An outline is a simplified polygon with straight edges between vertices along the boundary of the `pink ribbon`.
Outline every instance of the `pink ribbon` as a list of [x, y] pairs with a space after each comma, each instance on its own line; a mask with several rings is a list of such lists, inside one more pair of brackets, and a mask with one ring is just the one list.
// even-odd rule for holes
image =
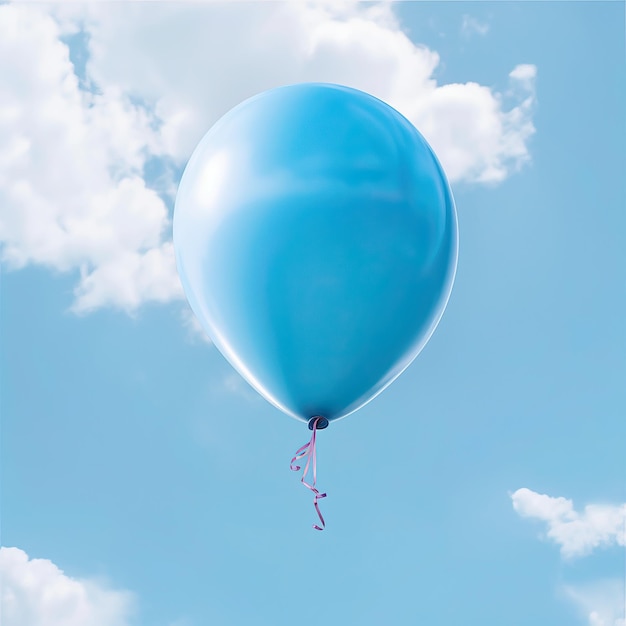
[[[290, 464], [291, 471], [298, 471], [302, 468], [298, 465], [294, 465], [294, 463], [306, 457], [307, 458], [301, 480], [303, 485], [313, 492], [314, 496], [313, 503], [319, 518], [322, 525], [313, 524], [313, 528], [320, 531], [324, 530], [325, 526], [325, 522], [319, 508], [318, 501], [328, 495], [325, 493], [320, 493], [316, 486], [316, 435], [318, 422], [324, 418], [316, 417], [312, 429], [312, 435], [310, 441], [298, 449]], [[312, 484], [307, 483], [305, 479], [309, 471], [311, 464], [313, 479]]]

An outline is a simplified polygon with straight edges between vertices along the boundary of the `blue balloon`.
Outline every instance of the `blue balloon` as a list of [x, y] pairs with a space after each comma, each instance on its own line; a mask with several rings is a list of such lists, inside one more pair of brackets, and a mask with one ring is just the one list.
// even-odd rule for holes
[[285, 413], [307, 422], [314, 415], [336, 420], [357, 410], [388, 386], [417, 356], [439, 323], [450, 294], [456, 269], [458, 242], [456, 212], [449, 184], [435, 155], [421, 134], [396, 110], [364, 92], [333, 84], [299, 84], [266, 91], [233, 108], [208, 131], [193, 153], [181, 179], [174, 214], [174, 240], [178, 269], [187, 298], [198, 320], [223, 355], [258, 392]]

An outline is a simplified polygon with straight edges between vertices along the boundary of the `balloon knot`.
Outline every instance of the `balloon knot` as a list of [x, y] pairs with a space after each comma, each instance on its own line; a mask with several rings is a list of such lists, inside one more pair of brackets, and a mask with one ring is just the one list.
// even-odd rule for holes
[[325, 417], [319, 416], [315, 416], [310, 418], [308, 422], [308, 426], [309, 430], [314, 430], [315, 427], [318, 430], [324, 429], [328, 427], [329, 421]]

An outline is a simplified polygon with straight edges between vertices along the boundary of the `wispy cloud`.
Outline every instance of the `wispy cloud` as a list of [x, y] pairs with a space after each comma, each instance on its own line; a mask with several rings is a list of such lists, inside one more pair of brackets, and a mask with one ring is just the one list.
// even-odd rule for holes
[[509, 73], [509, 77], [523, 86], [529, 91], [534, 90], [534, 84], [537, 74], [537, 67], [532, 64], [519, 64]]
[[30, 559], [24, 551], [14, 547], [1, 547], [0, 552], [0, 599], [3, 626], [130, 626], [135, 604], [134, 596], [130, 592], [111, 589], [101, 582], [92, 580], [80, 580], [69, 577], [52, 562], [45, 559]]
[[466, 14], [462, 17], [461, 33], [467, 38], [476, 35], [485, 36], [489, 31], [489, 25], [487, 22], [483, 22]]
[[547, 528], [547, 537], [559, 545], [563, 556], [569, 558], [589, 555], [594, 549], [614, 545], [625, 546], [626, 504], [612, 505], [589, 504], [579, 513], [574, 508], [572, 500], [540, 494], [526, 488], [521, 488], [511, 495], [514, 508], [521, 516], [546, 522]]
[[196, 343], [200, 342], [208, 344], [213, 344], [210, 338], [204, 330], [191, 308], [187, 306], [182, 309], [181, 317], [183, 325], [187, 331], [187, 337], [191, 343]]
[[[217, 3], [92, 3], [0, 5], [0, 62], [3, 96], [0, 106], [0, 236], [2, 262], [14, 270], [33, 264], [78, 275], [73, 310], [82, 314], [108, 305], [132, 313], [144, 303], [180, 300], [183, 296], [175, 265], [170, 230], [171, 194], [156, 191], [148, 171], [155, 159], [171, 165], [165, 171], [181, 169], [197, 141], [219, 116], [248, 96], [278, 85], [304, 81], [336, 82], [363, 89], [390, 103], [416, 124], [436, 150], [451, 180], [478, 183], [498, 183], [529, 161], [528, 141], [534, 132], [532, 117], [534, 66], [517, 66], [509, 77], [518, 86], [508, 108], [501, 93], [473, 82], [439, 85], [433, 76], [439, 62], [438, 53], [408, 40], [389, 3], [323, 3], [260, 3], [244, 5]], [[88, 46], [87, 61], [80, 81], [71, 60], [67, 36], [79, 30]], [[160, 189], [175, 189], [175, 184], [159, 182]], [[193, 59], [202, 59], [201, 78]]]
[[589, 626], [626, 626], [626, 613], [625, 582], [618, 579], [607, 579], [584, 585], [566, 586], [564, 590], [568, 598], [574, 603]]

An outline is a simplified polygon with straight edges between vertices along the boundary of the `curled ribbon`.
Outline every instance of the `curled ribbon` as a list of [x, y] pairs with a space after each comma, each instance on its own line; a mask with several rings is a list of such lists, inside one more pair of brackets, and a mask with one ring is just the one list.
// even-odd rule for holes
[[[313, 504], [318, 515], [321, 525], [313, 524], [313, 528], [320, 531], [324, 530], [325, 526], [325, 522], [319, 508], [318, 501], [326, 497], [327, 493], [320, 493], [316, 486], [316, 433], [318, 428], [318, 424], [322, 425], [326, 420], [321, 417], [316, 417], [312, 423], [312, 435], [310, 441], [298, 449], [290, 464], [291, 471], [298, 471], [302, 468], [294, 463], [306, 457], [306, 462], [302, 476], [301, 481], [303, 485], [313, 492], [314, 496]], [[313, 480], [311, 485], [305, 481], [306, 477], [312, 464], [312, 474]]]

